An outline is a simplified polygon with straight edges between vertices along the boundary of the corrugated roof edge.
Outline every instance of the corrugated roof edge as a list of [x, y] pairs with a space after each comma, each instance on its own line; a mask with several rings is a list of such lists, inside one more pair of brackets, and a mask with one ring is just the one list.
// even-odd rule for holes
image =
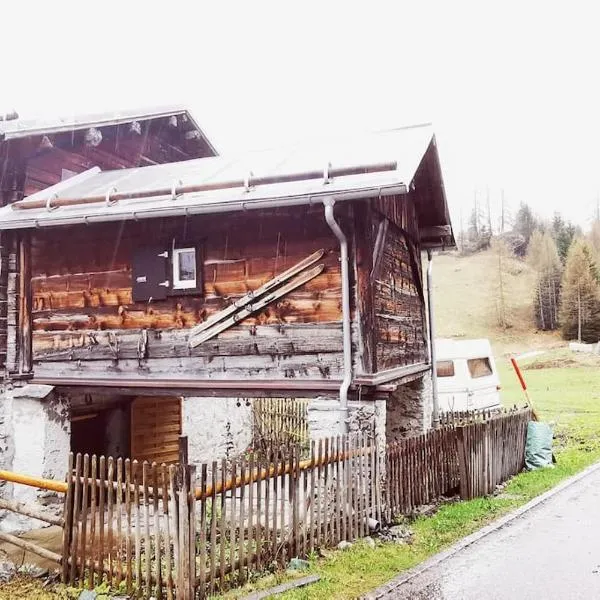
[[56, 133], [94, 126], [105, 126], [116, 125], [136, 120], [146, 120], [181, 114], [185, 114], [200, 133], [214, 154], [219, 154], [187, 107], [180, 105], [167, 105], [169, 106], [141, 108], [99, 113], [88, 113], [67, 118], [58, 116], [53, 118], [27, 119], [18, 119], [0, 122], [0, 141], [50, 133]]

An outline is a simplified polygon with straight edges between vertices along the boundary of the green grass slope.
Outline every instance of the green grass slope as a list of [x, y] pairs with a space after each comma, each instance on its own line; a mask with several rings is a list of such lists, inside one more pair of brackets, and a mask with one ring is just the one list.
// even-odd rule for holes
[[557, 333], [538, 332], [533, 321], [533, 290], [536, 276], [524, 261], [512, 257], [503, 259], [503, 282], [506, 313], [509, 327], [503, 328], [498, 325], [496, 305], [499, 295], [499, 263], [497, 250], [488, 250], [473, 255], [461, 256], [457, 253], [440, 254], [434, 257], [433, 280], [434, 306], [436, 319], [436, 336], [460, 339], [489, 338], [497, 356], [557, 346], [562, 343]]

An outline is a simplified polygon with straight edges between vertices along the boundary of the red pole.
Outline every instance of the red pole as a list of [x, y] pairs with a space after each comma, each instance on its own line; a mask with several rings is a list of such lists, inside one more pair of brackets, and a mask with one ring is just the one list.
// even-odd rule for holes
[[511, 357], [511, 362], [513, 367], [520, 382], [522, 388], [526, 393], [527, 389], [527, 386], [519, 367], [514, 357]]

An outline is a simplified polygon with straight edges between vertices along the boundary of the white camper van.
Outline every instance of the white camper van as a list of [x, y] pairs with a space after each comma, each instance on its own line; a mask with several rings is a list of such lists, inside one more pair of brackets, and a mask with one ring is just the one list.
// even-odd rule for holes
[[464, 340], [436, 339], [436, 366], [438, 386], [439, 407], [441, 412], [488, 409], [500, 407], [500, 384], [490, 343], [488, 339]]

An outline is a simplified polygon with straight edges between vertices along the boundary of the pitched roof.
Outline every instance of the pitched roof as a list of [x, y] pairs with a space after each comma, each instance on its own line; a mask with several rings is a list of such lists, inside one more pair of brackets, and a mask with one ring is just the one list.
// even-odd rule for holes
[[189, 130], [198, 130], [216, 156], [217, 152], [190, 113], [185, 107], [177, 105], [159, 107], [131, 109], [87, 114], [80, 114], [63, 117], [58, 117], [27, 119], [13, 119], [0, 122], [0, 141], [39, 135], [67, 132], [94, 127], [118, 125], [135, 121], [143, 121], [166, 117], [184, 115], [190, 124]]
[[405, 193], [417, 182], [424, 181], [420, 210], [428, 217], [423, 223], [428, 226], [450, 226], [450, 222], [432, 127], [427, 124], [358, 136], [349, 136], [300, 145], [281, 150], [254, 152], [235, 157], [221, 156], [153, 166], [103, 172], [93, 169], [33, 195], [22, 201], [0, 210], [0, 229], [13, 229], [106, 221], [224, 212], [276, 206], [290, 206], [317, 202], [329, 197], [338, 201]]

